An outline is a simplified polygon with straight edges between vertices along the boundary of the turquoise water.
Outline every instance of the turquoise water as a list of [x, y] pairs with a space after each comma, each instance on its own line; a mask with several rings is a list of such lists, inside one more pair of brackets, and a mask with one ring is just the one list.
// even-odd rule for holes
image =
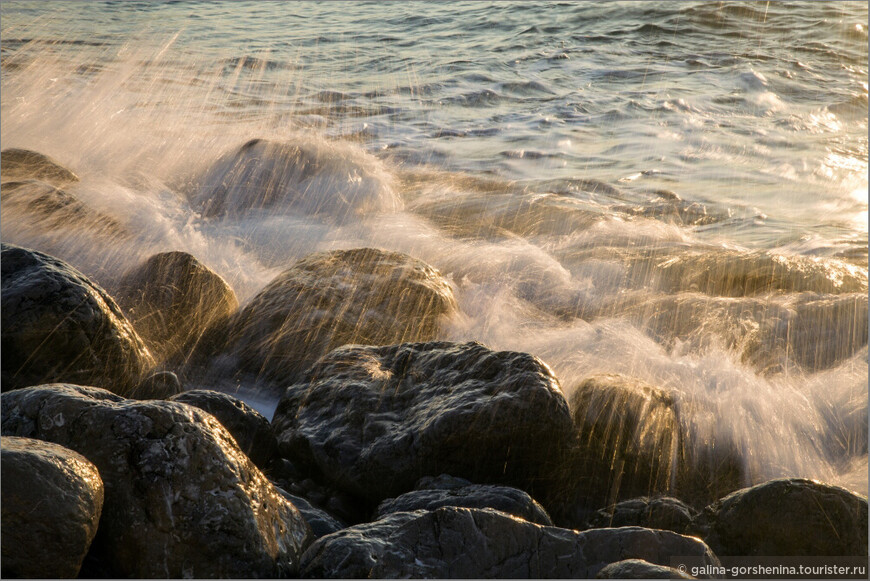
[[[40, 150], [75, 170], [83, 180], [71, 192], [91, 206], [120, 220], [132, 235], [123, 243], [83, 228], [42, 229], [4, 208], [3, 240], [57, 254], [110, 288], [127, 267], [157, 251], [185, 249], [225, 276], [244, 302], [295, 259], [315, 250], [370, 245], [408, 252], [436, 266], [453, 281], [464, 314], [445, 325], [444, 339], [478, 339], [495, 348], [531, 351], [555, 368], [567, 392], [593, 371], [633, 374], [703, 403], [698, 432], [738, 443], [758, 478], [792, 474], [839, 482], [866, 493], [868, 160], [867, 2], [547, 2], [355, 3], [2, 2], [1, 145]], [[300, 186], [304, 199], [286, 207], [259, 208], [240, 189], [231, 218], [208, 217], [209, 167], [253, 137], [304, 144], [316, 159], [317, 175]], [[799, 276], [772, 291], [747, 295], [730, 287], [706, 291], [691, 282], [706, 273], [742, 268], [738, 261], [764, 252], [797, 271], [810, 265], [863, 282], [863, 289], [804, 287]], [[677, 317], [663, 328], [649, 312], [675, 303], [697, 305], [706, 318]], [[858, 309], [839, 308], [849, 299]]]

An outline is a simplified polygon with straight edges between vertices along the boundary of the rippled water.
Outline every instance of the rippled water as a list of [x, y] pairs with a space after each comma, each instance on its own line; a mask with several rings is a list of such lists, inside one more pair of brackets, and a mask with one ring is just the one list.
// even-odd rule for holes
[[[592, 372], [616, 372], [637, 376], [700, 402], [697, 433], [738, 444], [755, 477], [810, 476], [867, 491], [867, 2], [276, 3], [3, 2], [2, 15], [2, 146], [40, 150], [76, 171], [83, 181], [69, 190], [93, 208], [118, 220], [130, 235], [120, 240], [77, 225], [42, 226], [3, 206], [3, 240], [58, 254], [110, 289], [125, 269], [157, 251], [186, 249], [227, 278], [243, 303], [297, 258], [315, 250], [370, 245], [407, 252], [439, 268], [455, 285], [463, 315], [445, 323], [443, 337], [536, 353], [555, 369], [567, 393]], [[225, 213], [210, 205], [218, 161], [255, 137], [303, 146], [317, 168], [315, 175], [293, 178], [302, 196], [266, 207], [238, 183]]]

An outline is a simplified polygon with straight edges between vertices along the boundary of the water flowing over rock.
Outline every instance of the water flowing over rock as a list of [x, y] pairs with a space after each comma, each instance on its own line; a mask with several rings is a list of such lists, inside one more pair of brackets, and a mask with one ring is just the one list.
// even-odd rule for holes
[[654, 564], [641, 559], [628, 559], [609, 564], [598, 572], [595, 578], [602, 579], [693, 579], [695, 578], [677, 569], [667, 566]]
[[469, 480], [442, 475], [436, 478], [424, 477], [417, 485], [415, 490], [403, 494], [396, 498], [384, 500], [376, 509], [375, 520], [394, 512], [411, 512], [417, 510], [434, 510], [443, 506], [450, 506], [470, 508], [491, 508], [540, 525], [553, 526], [553, 522], [543, 507], [526, 493], [518, 489], [504, 486], [472, 484]]
[[228, 394], [211, 390], [197, 389], [183, 392], [173, 396], [168, 400], [184, 403], [201, 409], [213, 415], [235, 439], [240, 449], [262, 470], [266, 468], [277, 450], [277, 440], [269, 422], [264, 416], [242, 401]]
[[671, 497], [642, 497], [624, 501], [598, 511], [587, 522], [587, 528], [612, 528], [628, 526], [638, 526], [655, 529], [669, 530], [682, 534], [688, 534], [694, 518], [698, 514], [695, 510], [678, 499]]
[[573, 471], [574, 485], [597, 506], [655, 492], [666, 492], [672, 489], [676, 462], [680, 449], [681, 428], [674, 394], [640, 380], [619, 375], [595, 375], [583, 381], [572, 394], [570, 405], [577, 431], [577, 448]]
[[119, 284], [115, 297], [140, 335], [153, 352], [165, 358], [177, 353], [189, 343], [194, 342], [210, 327], [226, 319], [238, 309], [238, 302], [234, 292], [220, 276], [186, 252], [175, 251], [156, 254], [124, 275]]
[[102, 387], [123, 394], [130, 391], [153, 363], [151, 354], [115, 302], [104, 290], [64, 262], [42, 253], [7, 244], [2, 244], [2, 390], [7, 390], [49, 382], [62, 381]]
[[392, 513], [376, 521], [352, 526], [320, 538], [314, 542], [302, 556], [300, 570], [302, 578], [332, 579], [349, 578], [369, 578], [372, 569], [377, 563], [390, 542], [389, 537], [400, 526], [427, 513], [422, 511]]
[[803, 479], [778, 479], [737, 491], [708, 506], [698, 518], [695, 526], [698, 532], [719, 556], [868, 556], [868, 508], [867, 499], [841, 488]]
[[361, 151], [335, 143], [317, 142], [284, 143], [253, 138], [237, 150], [223, 157], [200, 179], [193, 201], [205, 217], [238, 216], [252, 210], [267, 210], [274, 214], [286, 212], [320, 216], [340, 221], [374, 212], [393, 211], [401, 208], [401, 201], [393, 191], [387, 173], [381, 169], [377, 159]]
[[371, 578], [593, 578], [605, 565], [631, 558], [642, 559], [655, 564], [668, 565], [673, 556], [701, 557], [707, 565], [718, 564], [718, 560], [706, 545], [698, 539], [670, 532], [632, 527], [613, 529], [595, 529], [582, 532], [533, 524], [490, 509], [472, 509], [445, 507], [427, 513], [398, 527], [388, 538], [387, 546], [371, 571]]
[[477, 343], [430, 342], [373, 347], [351, 345], [332, 351], [309, 370], [307, 381], [288, 387], [272, 419], [282, 455], [317, 466], [333, 485], [376, 502], [412, 490], [419, 477], [447, 473], [481, 483], [496, 483], [525, 489], [544, 504], [572, 436], [573, 424], [558, 381], [546, 365], [527, 353], [492, 351]]
[[101, 564], [111, 576], [144, 578], [219, 577], [229, 578], [291, 576], [296, 573], [300, 555], [311, 540], [311, 531], [295, 507], [287, 502], [238, 447], [234, 439], [214, 417], [192, 406], [173, 402], [134, 402], [97, 388], [58, 384], [11, 391], [0, 396], [3, 435], [33, 437], [64, 445], [82, 454], [97, 466], [105, 484], [105, 501], [99, 528], [89, 556]]
[[3, 578], [71, 578], [76, 577], [97, 529], [103, 505], [104, 495], [103, 483], [96, 467], [80, 454], [58, 445], [28, 438], [4, 436], [0, 448], [3, 481], [2, 486], [2, 572]]
[[372, 345], [431, 340], [437, 334], [440, 316], [454, 312], [458, 308], [450, 285], [437, 270], [423, 262], [404, 254], [367, 248], [313, 254], [301, 260], [270, 283], [222, 328], [214, 334], [225, 340], [223, 350], [234, 358], [242, 369], [280, 381], [285, 385], [299, 379], [299, 375], [319, 358], [335, 348], [348, 343]]
[[0, 177], [4, 182], [33, 179], [49, 183], [55, 186], [60, 186], [79, 181], [78, 176], [46, 155], [30, 150], [14, 148], [10, 148], [0, 151]]

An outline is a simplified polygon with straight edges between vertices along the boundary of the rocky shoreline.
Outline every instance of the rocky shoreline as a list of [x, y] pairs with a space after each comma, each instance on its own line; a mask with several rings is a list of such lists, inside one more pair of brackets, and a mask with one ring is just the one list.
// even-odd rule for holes
[[[867, 499], [842, 488], [800, 478], [754, 483], [732, 450], [688, 447], [678, 404], [665, 390], [624, 375], [590, 375], [568, 398], [548, 365], [528, 353], [492, 350], [481, 344], [437, 341], [439, 320], [459, 310], [450, 283], [428, 264], [405, 254], [365, 248], [313, 254], [286, 270], [241, 309], [231, 287], [192, 255], [180, 252], [159, 253], [125, 275], [112, 295], [64, 261], [34, 250], [2, 244], [2, 573], [4, 577], [192, 578], [294, 577], [317, 578], [647, 577], [683, 575], [670, 567], [673, 557], [693, 557], [713, 565], [726, 556], [867, 556]], [[4, 178], [48, 184], [31, 190], [44, 197], [14, 201], [50, 215], [74, 210], [78, 219], [104, 220], [60, 195], [63, 205], [47, 210], [44, 198], [77, 176], [36, 152], [15, 153], [14, 176], [6, 176], [8, 150], [3, 153]], [[272, 422], [229, 393], [185, 387], [232, 375], [254, 376], [283, 390]]]

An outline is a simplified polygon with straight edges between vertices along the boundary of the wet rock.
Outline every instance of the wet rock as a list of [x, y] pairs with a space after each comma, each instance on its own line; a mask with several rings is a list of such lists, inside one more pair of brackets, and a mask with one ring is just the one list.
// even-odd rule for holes
[[450, 506], [470, 508], [491, 508], [543, 526], [554, 526], [552, 521], [544, 508], [526, 493], [519, 489], [503, 486], [473, 484], [467, 480], [443, 475], [437, 478], [427, 477], [418, 482], [415, 490], [384, 501], [377, 507], [375, 520], [393, 512], [411, 512], [417, 510], [434, 510], [443, 506]]
[[281, 381], [284, 385], [296, 381], [301, 373], [321, 356], [339, 346], [350, 343], [373, 345], [433, 339], [437, 333], [439, 317], [458, 310], [451, 287], [438, 271], [423, 262], [404, 254], [367, 248], [313, 254], [299, 261], [269, 284], [217, 334], [226, 339], [223, 350], [234, 358], [241, 369]]
[[372, 570], [389, 544], [389, 537], [398, 527], [423, 515], [425, 511], [403, 512], [390, 514], [376, 521], [346, 528], [316, 540], [303, 555], [300, 567], [301, 577], [306, 578], [335, 579], [346, 578], [369, 578]]
[[674, 495], [695, 506], [702, 506], [748, 483], [747, 464], [733, 439], [697, 431], [686, 418], [709, 413], [695, 402], [687, 401], [681, 392], [657, 387], [635, 378], [613, 374], [599, 374], [587, 378], [575, 390], [571, 399], [571, 408], [577, 432], [576, 446], [563, 482], [563, 501], [550, 511], [557, 525], [581, 529], [600, 507], [643, 496]]
[[193, 196], [193, 203], [200, 208], [204, 217], [238, 216], [253, 210], [267, 210], [271, 213], [291, 212], [342, 220], [377, 211], [391, 211], [401, 208], [401, 201], [393, 190], [389, 174], [380, 168], [380, 162], [370, 155], [338, 143], [310, 142], [285, 143], [253, 138], [235, 151], [221, 158], [201, 178]]
[[374, 347], [350, 345], [332, 351], [309, 370], [307, 381], [288, 387], [272, 418], [282, 456], [317, 466], [332, 485], [375, 502], [410, 491], [422, 476], [448, 473], [480, 483], [500, 484], [522, 488], [544, 504], [573, 433], [571, 416], [557, 380], [545, 363], [526, 353], [492, 351], [477, 343], [430, 342]]
[[752, 296], [774, 292], [809, 292], [835, 294], [850, 293], [866, 293], [868, 286], [867, 269], [859, 267], [837, 259], [799, 256], [788, 256], [766, 252], [750, 252], [717, 248], [708, 252], [681, 252], [660, 258], [653, 271], [653, 281], [660, 290], [670, 293], [689, 291], [699, 292], [710, 295], [735, 297]]
[[778, 479], [737, 491], [708, 506], [698, 518], [694, 527], [719, 556], [868, 556], [868, 500], [841, 488], [803, 479]]
[[238, 309], [238, 302], [234, 292], [220, 276], [186, 252], [175, 251], [156, 254], [126, 273], [118, 284], [118, 290], [115, 294], [118, 303], [124, 310], [136, 329], [154, 353], [164, 358], [170, 357], [186, 347], [191, 350], [199, 337], [210, 327], [226, 319]]
[[624, 501], [598, 511], [587, 523], [587, 528], [614, 528], [628, 526], [638, 526], [655, 529], [669, 530], [682, 534], [688, 534], [693, 520], [697, 513], [694, 509], [678, 499], [670, 497], [642, 497]]
[[426, 513], [396, 529], [388, 538], [387, 546], [369, 574], [375, 578], [592, 578], [608, 564], [632, 558], [645, 560], [653, 564], [668, 565], [673, 556], [701, 557], [706, 565], [718, 564], [718, 560], [704, 543], [698, 539], [670, 532], [633, 527], [614, 529], [594, 529], [582, 532], [533, 524], [490, 509], [443, 508]]
[[346, 525], [324, 510], [316, 507], [301, 496], [294, 495], [286, 491], [279, 487], [275, 488], [289, 501], [297, 508], [311, 528], [313, 534], [315, 538], [319, 538], [331, 534], [347, 527]]
[[670, 392], [637, 379], [619, 375], [602, 374], [589, 377], [578, 386], [572, 395], [570, 403], [577, 434], [577, 447], [570, 477], [575, 487], [581, 490], [590, 504], [600, 506], [620, 500], [653, 493], [664, 493], [670, 491], [677, 456], [681, 446], [680, 424], [674, 394]]
[[168, 399], [175, 395], [181, 393], [183, 389], [180, 381], [175, 373], [167, 371], [158, 371], [144, 378], [132, 391], [129, 395], [129, 398], [143, 400], [157, 400]]
[[80, 454], [58, 445], [27, 438], [3, 436], [0, 448], [0, 462], [3, 480], [2, 489], [2, 577], [7, 578], [72, 578], [77, 576], [84, 558], [97, 530], [104, 499], [103, 483], [96, 467]]
[[43, 181], [55, 186], [61, 186], [68, 183], [78, 182], [79, 178], [74, 173], [46, 155], [30, 150], [14, 148], [10, 148], [0, 151], [0, 177], [4, 182], [31, 179]]
[[598, 572], [595, 578], [602, 579], [693, 579], [695, 578], [677, 569], [670, 567], [651, 563], [641, 559], [627, 559], [619, 562], [609, 564]]
[[6, 392], [0, 396], [3, 435], [33, 437], [61, 444], [77, 451], [97, 466], [105, 486], [105, 500], [100, 525], [89, 554], [113, 576], [142, 578], [221, 577], [227, 578], [291, 576], [296, 573], [300, 555], [311, 539], [311, 530], [294, 506], [286, 501], [240, 449], [228, 431], [211, 415], [190, 405], [164, 401], [142, 402], [127, 400], [99, 388], [54, 384]]
[[123, 225], [118, 220], [93, 209], [73, 195], [51, 184], [35, 180], [3, 182], [2, 208], [6, 219], [14, 218], [31, 224], [35, 227], [48, 230], [56, 230], [64, 228], [86, 229], [104, 236], [126, 237], [128, 233]]
[[64, 262], [42, 253], [7, 244], [2, 244], [2, 390], [6, 390], [55, 381], [62, 381], [102, 387], [121, 394], [129, 392], [138, 382], [145, 371], [153, 365], [153, 359], [147, 348], [114, 301], [104, 290]]
[[183, 392], [172, 396], [168, 400], [184, 403], [201, 409], [213, 415], [230, 433], [235, 439], [240, 449], [261, 469], [265, 469], [277, 451], [277, 440], [269, 422], [264, 416], [242, 401], [228, 394], [211, 390], [198, 389]]

